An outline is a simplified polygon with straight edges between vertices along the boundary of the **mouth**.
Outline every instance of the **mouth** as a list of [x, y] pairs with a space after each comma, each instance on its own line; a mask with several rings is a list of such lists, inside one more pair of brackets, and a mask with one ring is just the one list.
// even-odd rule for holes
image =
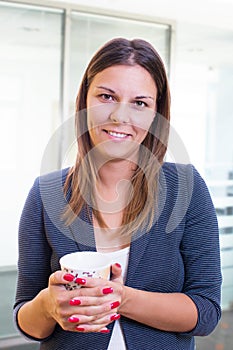
[[104, 128], [104, 132], [105, 132], [112, 137], [122, 139], [126, 138], [133, 135], [126, 133], [122, 132], [118, 132], [109, 130], [105, 130]]

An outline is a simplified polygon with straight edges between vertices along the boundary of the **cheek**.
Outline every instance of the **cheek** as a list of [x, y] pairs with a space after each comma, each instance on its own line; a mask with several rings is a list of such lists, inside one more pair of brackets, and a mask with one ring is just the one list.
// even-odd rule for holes
[[113, 107], [106, 104], [107, 105], [97, 105], [92, 107], [88, 109], [87, 116], [88, 127], [95, 127], [103, 125], [107, 123], [109, 116], [112, 112]]
[[88, 110], [87, 113], [87, 121], [88, 129], [90, 130], [95, 124], [95, 115], [91, 112], [93, 111]]
[[98, 126], [102, 124], [102, 115], [97, 111], [94, 109], [90, 110], [89, 110], [87, 115], [87, 119], [88, 127], [89, 130]]
[[136, 126], [146, 133], [147, 133], [151, 126], [153, 122], [155, 117], [155, 112], [153, 111], [149, 111], [151, 112], [146, 112], [142, 113], [134, 118], [134, 125]]

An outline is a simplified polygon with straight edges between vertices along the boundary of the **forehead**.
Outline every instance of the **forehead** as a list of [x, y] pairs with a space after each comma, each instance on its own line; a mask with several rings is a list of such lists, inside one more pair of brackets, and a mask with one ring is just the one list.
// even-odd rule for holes
[[115, 65], [110, 67], [109, 67], [96, 74], [91, 84], [93, 87], [97, 87], [102, 84], [109, 86], [110, 85], [116, 88], [125, 89], [129, 88], [131, 89], [135, 88], [136, 89], [144, 89], [149, 90], [154, 92], [157, 91], [156, 84], [150, 73], [146, 69], [139, 65]]

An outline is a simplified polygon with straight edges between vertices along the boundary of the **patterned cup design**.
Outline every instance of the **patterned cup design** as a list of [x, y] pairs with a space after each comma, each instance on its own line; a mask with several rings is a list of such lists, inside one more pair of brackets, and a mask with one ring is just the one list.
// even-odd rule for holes
[[[77, 252], [65, 255], [60, 259], [61, 269], [74, 276], [74, 281], [77, 277], [80, 278], [91, 277], [109, 279], [110, 277], [110, 270], [111, 262], [107, 256], [102, 253], [94, 252]], [[77, 288], [81, 288], [83, 286], [75, 282], [70, 282], [65, 285], [67, 290], [72, 290]]]

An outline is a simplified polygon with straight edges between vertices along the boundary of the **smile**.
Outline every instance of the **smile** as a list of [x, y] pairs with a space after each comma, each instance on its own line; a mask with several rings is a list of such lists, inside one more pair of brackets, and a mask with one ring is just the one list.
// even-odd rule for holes
[[106, 130], [104, 130], [106, 133], [113, 137], [119, 138], [123, 139], [121, 138], [125, 138], [131, 135], [129, 134], [112, 131]]

